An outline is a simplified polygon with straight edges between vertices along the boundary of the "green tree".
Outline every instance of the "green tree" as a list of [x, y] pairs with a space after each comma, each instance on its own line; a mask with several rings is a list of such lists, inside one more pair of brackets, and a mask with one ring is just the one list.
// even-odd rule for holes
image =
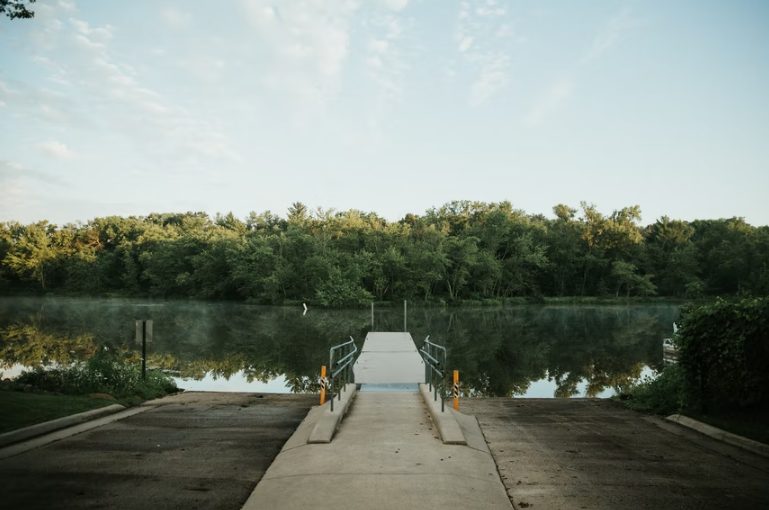
[[642, 296], [656, 295], [656, 286], [651, 282], [652, 275], [638, 275], [636, 266], [632, 264], [620, 261], [615, 261], [612, 265], [611, 276], [616, 280], [616, 295], [618, 296], [621, 288], [624, 284], [626, 291], [626, 297], [629, 297], [631, 292], [635, 291], [637, 295]]
[[[30, 19], [34, 17], [34, 12], [28, 9], [23, 0], [0, 0], [0, 14], [6, 14], [11, 19], [19, 18], [20, 19]], [[25, 0], [28, 5], [36, 2], [36, 0]]]
[[12, 249], [5, 257], [4, 262], [9, 268], [22, 278], [38, 281], [44, 290], [46, 287], [46, 277], [52, 269], [52, 265], [58, 259], [58, 254], [54, 245], [54, 238], [56, 231], [55, 226], [43, 221], [20, 229]]

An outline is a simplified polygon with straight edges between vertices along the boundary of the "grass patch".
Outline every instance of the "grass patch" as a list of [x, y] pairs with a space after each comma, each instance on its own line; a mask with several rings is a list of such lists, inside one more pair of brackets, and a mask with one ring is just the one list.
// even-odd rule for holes
[[2, 411], [0, 415], [0, 433], [6, 432], [28, 426], [110, 405], [117, 403], [110, 400], [76, 396], [53, 395], [17, 392], [13, 391], [0, 391], [0, 407]]

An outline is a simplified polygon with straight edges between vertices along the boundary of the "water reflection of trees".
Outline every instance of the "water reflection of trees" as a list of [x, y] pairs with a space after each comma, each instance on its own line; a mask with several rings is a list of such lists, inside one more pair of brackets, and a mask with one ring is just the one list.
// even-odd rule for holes
[[283, 374], [290, 392], [317, 392], [320, 365], [327, 362], [329, 348], [352, 335], [362, 343], [368, 324], [368, 316], [357, 312], [341, 311], [319, 311], [302, 317], [301, 310], [275, 307], [258, 307], [239, 304], [167, 303], [157, 306], [143, 306], [134, 301], [54, 300], [23, 299], [0, 302], [0, 365], [6, 368], [15, 364], [30, 366], [51, 362], [65, 363], [90, 356], [100, 345], [129, 361], [139, 362], [139, 345], [135, 343], [133, 321], [138, 318], [154, 319], [154, 342], [148, 349], [148, 365], [177, 372], [184, 378], [201, 379], [207, 375], [227, 379], [242, 371], [247, 381], [267, 382]]
[[[205, 375], [227, 379], [242, 371], [247, 380], [266, 382], [283, 374], [290, 392], [317, 392], [320, 366], [328, 362], [328, 349], [352, 335], [360, 346], [369, 326], [369, 314], [364, 310], [315, 310], [303, 317], [300, 310], [278, 307], [260, 307], [238, 304], [170, 302], [148, 307], [131, 300], [22, 300], [0, 301], [0, 367], [16, 364], [32, 365], [86, 358], [102, 346], [129, 361], [139, 361], [133, 323], [136, 318], [154, 319], [154, 341], [148, 352], [148, 365], [175, 371], [183, 378], [202, 379]], [[483, 396], [512, 396], [525, 394], [532, 382], [546, 378], [556, 384], [555, 396], [577, 396], [580, 384], [586, 383], [585, 395], [594, 396], [609, 388], [623, 388], [638, 378], [644, 365], [656, 368], [661, 362], [661, 338], [666, 337], [676, 309], [669, 306], [636, 306], [632, 307], [527, 307], [500, 309], [417, 309], [409, 313], [409, 328], [418, 343], [429, 334], [432, 340], [448, 346], [450, 369], [460, 370], [463, 394]], [[402, 311], [378, 311], [377, 328], [398, 329], [402, 324]]]
[[416, 337], [421, 339], [429, 333], [432, 340], [449, 346], [451, 368], [460, 370], [464, 392], [471, 395], [494, 396], [524, 395], [534, 381], [545, 379], [556, 383], [555, 397], [576, 396], [580, 383], [586, 383], [585, 396], [594, 396], [609, 388], [621, 389], [639, 378], [644, 365], [656, 368], [661, 362], [661, 338], [668, 335], [676, 310], [670, 306], [636, 306], [629, 307], [526, 307], [507, 309], [446, 310], [438, 314], [429, 311], [411, 318], [409, 323]]

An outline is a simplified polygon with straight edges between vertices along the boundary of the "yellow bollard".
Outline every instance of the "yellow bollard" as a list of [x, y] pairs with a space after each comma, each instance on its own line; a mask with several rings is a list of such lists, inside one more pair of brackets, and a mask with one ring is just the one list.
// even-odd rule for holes
[[321, 373], [321, 378], [320, 382], [321, 386], [320, 399], [320, 405], [323, 405], [325, 401], [326, 385], [326, 366], [322, 366]]
[[459, 372], [456, 370], [454, 370], [453, 375], [454, 386], [453, 387], [453, 405], [455, 410], [458, 411], [459, 409]]

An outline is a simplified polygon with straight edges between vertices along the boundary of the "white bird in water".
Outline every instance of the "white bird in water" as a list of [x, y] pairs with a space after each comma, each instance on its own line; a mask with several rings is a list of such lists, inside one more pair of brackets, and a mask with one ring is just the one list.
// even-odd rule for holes
[[304, 302], [303, 304], [304, 310], [303, 315], [306, 315], [306, 313], [308, 309], [307, 305]]

